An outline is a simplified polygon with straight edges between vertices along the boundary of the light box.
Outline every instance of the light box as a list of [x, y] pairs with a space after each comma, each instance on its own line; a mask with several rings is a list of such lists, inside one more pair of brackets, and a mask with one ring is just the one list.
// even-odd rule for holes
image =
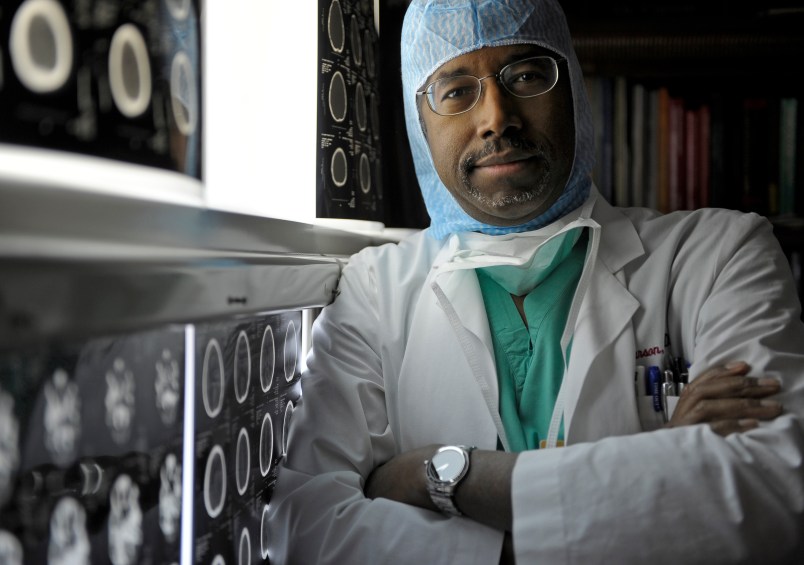
[[0, 14], [0, 186], [41, 186], [93, 191], [197, 205], [203, 205], [201, 147], [202, 132], [200, 59], [201, 55], [200, 8], [199, 0], [152, 0], [109, 3], [104, 1], [64, 2], [56, 0], [5, 0]]
[[230, 2], [207, 2], [205, 14], [205, 178], [207, 203], [210, 207], [311, 223], [382, 229], [382, 196], [378, 85], [379, 65], [379, 2], [364, 0], [320, 0], [316, 2], [267, 2], [260, 0], [239, 0]]

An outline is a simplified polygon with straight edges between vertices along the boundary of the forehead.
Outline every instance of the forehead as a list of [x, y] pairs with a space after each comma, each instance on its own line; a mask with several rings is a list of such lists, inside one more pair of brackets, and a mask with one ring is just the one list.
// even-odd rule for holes
[[448, 76], [452, 76], [460, 74], [473, 74], [479, 72], [495, 72], [506, 65], [526, 57], [543, 55], [558, 56], [555, 52], [541, 46], [530, 44], [515, 44], [502, 46], [484, 47], [459, 56], [445, 63], [426, 79], [426, 83]]

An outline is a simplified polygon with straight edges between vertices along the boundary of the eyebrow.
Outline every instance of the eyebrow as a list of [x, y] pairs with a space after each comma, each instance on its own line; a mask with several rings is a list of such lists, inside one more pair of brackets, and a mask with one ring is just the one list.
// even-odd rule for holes
[[[508, 56], [503, 62], [500, 69], [524, 57], [535, 56], [549, 56], [558, 57], [545, 49], [534, 49], [539, 46], [524, 46], [521, 51], [517, 51]], [[461, 66], [449, 71], [441, 71], [437, 72], [431, 77], [430, 81], [435, 81], [444, 78], [450, 78], [465, 75], [472, 75], [472, 70], [465, 66]]]
[[458, 76], [470, 74], [469, 68], [461, 66], [457, 68], [450, 71], [440, 71], [431, 77], [431, 81], [439, 80], [445, 78], [450, 78]]

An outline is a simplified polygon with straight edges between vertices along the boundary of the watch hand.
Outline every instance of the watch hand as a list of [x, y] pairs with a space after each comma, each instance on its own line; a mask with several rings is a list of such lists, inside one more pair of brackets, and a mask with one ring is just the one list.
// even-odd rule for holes
[[436, 468], [436, 472], [440, 472], [450, 466], [449, 462], [444, 464]]

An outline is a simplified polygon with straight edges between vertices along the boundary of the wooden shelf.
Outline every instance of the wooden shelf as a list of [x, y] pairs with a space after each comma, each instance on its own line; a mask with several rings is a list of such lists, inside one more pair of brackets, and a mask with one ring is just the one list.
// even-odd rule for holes
[[576, 0], [564, 3], [576, 51], [586, 73], [608, 75], [620, 74], [635, 77], [744, 77], [749, 75], [759, 82], [781, 84], [800, 81], [800, 67], [790, 63], [804, 57], [804, 2], [717, 2], [702, 0], [698, 2], [661, 2], [648, 4], [625, 1], [616, 2], [614, 6]]
[[774, 86], [800, 77], [800, 67], [788, 64], [804, 56], [804, 34], [764, 32], [742, 33], [738, 32], [656, 33], [646, 31], [615, 35], [603, 32], [591, 32], [575, 35], [574, 45], [585, 74], [606, 75], [624, 74], [633, 77], [729, 77], [742, 78], [749, 74], [755, 81]]

